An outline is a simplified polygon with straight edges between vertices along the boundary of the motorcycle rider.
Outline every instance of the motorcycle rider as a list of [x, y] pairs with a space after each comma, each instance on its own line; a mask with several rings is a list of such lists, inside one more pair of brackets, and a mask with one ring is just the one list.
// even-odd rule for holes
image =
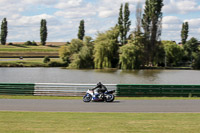
[[95, 96], [97, 97], [100, 96], [98, 97], [103, 98], [104, 96], [105, 91], [107, 91], [107, 88], [100, 82], [96, 84], [98, 85], [96, 87], [92, 89], [93, 91], [98, 88], [97, 92], [99, 93]]

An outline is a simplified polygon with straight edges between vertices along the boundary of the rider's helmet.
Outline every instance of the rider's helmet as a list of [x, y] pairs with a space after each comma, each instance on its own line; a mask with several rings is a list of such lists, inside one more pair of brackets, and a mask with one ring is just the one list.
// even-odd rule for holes
[[96, 84], [98, 85], [96, 86], [99, 86], [101, 88], [102, 87], [102, 83], [100, 82]]

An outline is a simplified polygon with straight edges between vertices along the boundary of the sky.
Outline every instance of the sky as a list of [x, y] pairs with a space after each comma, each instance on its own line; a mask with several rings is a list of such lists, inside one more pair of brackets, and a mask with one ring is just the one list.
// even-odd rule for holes
[[[39, 42], [40, 40], [40, 22], [42, 18], [47, 20], [48, 35], [47, 42], [65, 42], [70, 41], [74, 38], [77, 38], [79, 23], [83, 18], [85, 22], [85, 35], [95, 38], [98, 32], [103, 32], [110, 29], [112, 27], [118, 22], [118, 17], [120, 5], [123, 3], [128, 2], [131, 13], [130, 19], [132, 24], [130, 31], [134, 31], [136, 22], [135, 13], [136, 7], [139, 1], [143, 8], [144, 6], [145, 0], [0, 0], [0, 22], [3, 18], [7, 18], [8, 26], [8, 31], [7, 42], [24, 42], [29, 40]], [[182, 23], [187, 21], [189, 24], [189, 35], [188, 39], [194, 37], [200, 40], [200, 0], [164, 0], [164, 5], [162, 10], [163, 14], [162, 25], [162, 33], [161, 40], [169, 40], [173, 41], [180, 42], [181, 38], [180, 36], [181, 32]]]

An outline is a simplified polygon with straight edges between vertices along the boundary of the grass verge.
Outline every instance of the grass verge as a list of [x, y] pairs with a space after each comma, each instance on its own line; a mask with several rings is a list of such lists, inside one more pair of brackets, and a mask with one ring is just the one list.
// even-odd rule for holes
[[0, 45], [0, 57], [3, 58], [17, 58], [21, 57], [32, 58], [38, 57], [36, 58], [48, 56], [51, 57], [58, 57], [58, 55], [59, 47], [40, 46], [36, 46], [20, 45]]
[[[55, 99], [66, 100], [64, 99], [68, 100], [72, 100], [75, 99], [82, 100], [82, 97], [73, 97], [65, 96], [67, 97], [57, 96], [25, 96], [9, 95], [0, 95], [0, 99], [53, 99], [57, 100]], [[200, 97], [116, 97], [115, 100], [189, 100], [200, 99]]]
[[0, 113], [0, 131], [4, 133], [89, 133], [87, 132], [94, 133], [100, 133], [104, 132], [115, 133], [125, 133], [129, 132], [146, 133], [188, 133], [190, 132], [195, 133], [199, 133], [200, 127], [199, 125], [200, 121], [200, 113], [83, 113], [49, 112], [8, 112], [4, 111]]
[[32, 61], [31, 62], [29, 61], [4, 61], [6, 62], [2, 61], [0, 63], [0, 67], [44, 67], [48, 66], [48, 65], [42, 62], [40, 62], [34, 61], [36, 62]]
[[[44, 58], [25, 58], [22, 60], [21, 60], [17, 58], [5, 58], [4, 60], [8, 59], [7, 60], [9, 61], [0, 61], [0, 67], [47, 67], [50, 65], [47, 63], [43, 63]], [[51, 62], [58, 62], [57, 65], [58, 63], [62, 64], [62, 60], [59, 58], [50, 58]]]
[[56, 47], [42, 46], [36, 46], [20, 45], [0, 45], [0, 52], [58, 52], [59, 48], [60, 47]]

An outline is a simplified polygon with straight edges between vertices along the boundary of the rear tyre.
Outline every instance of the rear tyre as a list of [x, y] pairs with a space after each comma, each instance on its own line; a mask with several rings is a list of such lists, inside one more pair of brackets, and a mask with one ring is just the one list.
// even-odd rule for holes
[[115, 98], [116, 97], [112, 94], [107, 94], [105, 97], [105, 101], [108, 102], [113, 102]]
[[86, 102], [90, 102], [92, 99], [92, 95], [88, 94], [87, 94], [83, 97], [83, 101]]

